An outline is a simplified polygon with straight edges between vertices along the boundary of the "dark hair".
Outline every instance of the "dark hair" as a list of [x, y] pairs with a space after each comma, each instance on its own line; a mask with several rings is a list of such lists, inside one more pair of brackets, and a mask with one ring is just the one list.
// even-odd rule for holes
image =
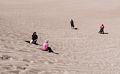
[[36, 32], [33, 32], [33, 35], [36, 35]]

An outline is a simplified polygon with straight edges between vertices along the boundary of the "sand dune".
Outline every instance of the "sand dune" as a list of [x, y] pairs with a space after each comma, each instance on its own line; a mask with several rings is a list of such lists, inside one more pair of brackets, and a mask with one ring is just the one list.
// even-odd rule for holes
[[[119, 48], [120, 40], [119, 28], [120, 18], [119, 11], [120, 13], [120, 7], [119, 0], [91, 0], [93, 1], [87, 0], [33, 0], [0, 0], [0, 74], [119, 74], [120, 63], [118, 62], [120, 61], [119, 57], [120, 52]], [[36, 31], [39, 37], [38, 42], [40, 44], [42, 44], [45, 39], [48, 39], [51, 47], [54, 51], [59, 53], [59, 55], [54, 54], [42, 51], [39, 48], [41, 47], [38, 45], [31, 44], [24, 42], [31, 40], [31, 36], [34, 31]], [[106, 34], [102, 35], [98, 34], [100, 24], [105, 24], [105, 32], [109, 34]], [[74, 30], [70, 28], [70, 23], [69, 23], [71, 18], [73, 19], [78, 30]]]

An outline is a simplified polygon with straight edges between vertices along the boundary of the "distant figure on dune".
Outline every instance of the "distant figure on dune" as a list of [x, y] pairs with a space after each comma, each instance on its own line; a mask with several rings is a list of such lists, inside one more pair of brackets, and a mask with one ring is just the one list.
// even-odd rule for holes
[[73, 19], [70, 20], [71, 27], [72, 29], [77, 30], [79, 28], [75, 28]]
[[50, 46], [49, 48], [48, 40], [45, 40], [43, 44], [42, 43], [42, 48], [39, 48], [44, 51], [48, 51], [48, 52], [57, 54], [59, 53], [55, 53], [51, 48]]
[[32, 36], [32, 41], [31, 39], [30, 43], [37, 44], [36, 41], [37, 43], [38, 36], [36, 32], [34, 32]]
[[70, 24], [71, 24], [71, 28], [74, 29], [74, 23], [73, 19], [71, 19]]
[[100, 27], [100, 31], [99, 32], [100, 34], [104, 34], [104, 26], [103, 23]]

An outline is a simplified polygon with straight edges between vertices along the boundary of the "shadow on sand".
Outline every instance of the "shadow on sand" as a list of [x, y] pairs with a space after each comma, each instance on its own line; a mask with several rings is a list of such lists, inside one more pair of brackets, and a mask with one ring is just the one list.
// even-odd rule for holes
[[74, 30], [78, 30], [78, 28], [73, 28]]
[[110, 34], [108, 33], [98, 33], [101, 34]]
[[[41, 44], [36, 43], [32, 43], [32, 44], [39, 45]], [[26, 43], [30, 43], [30, 41], [25, 41]]]
[[110, 34], [108, 33], [103, 33], [106, 34]]

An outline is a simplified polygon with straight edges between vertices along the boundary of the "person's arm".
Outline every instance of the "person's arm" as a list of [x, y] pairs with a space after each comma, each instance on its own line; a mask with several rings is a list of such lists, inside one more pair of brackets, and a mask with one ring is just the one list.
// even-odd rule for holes
[[36, 35], [36, 39], [38, 39], [38, 35]]

